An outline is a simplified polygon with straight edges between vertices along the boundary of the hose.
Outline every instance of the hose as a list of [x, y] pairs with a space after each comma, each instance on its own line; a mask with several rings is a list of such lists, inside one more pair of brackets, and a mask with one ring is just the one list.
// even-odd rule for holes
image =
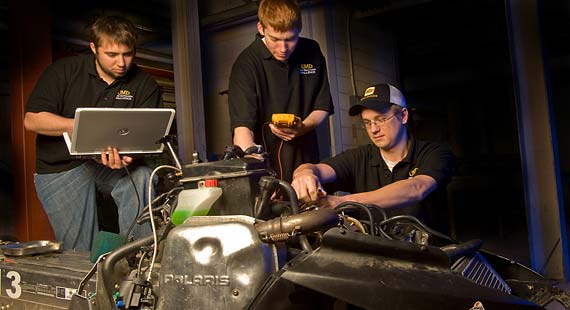
[[[299, 214], [299, 205], [296, 193], [292, 186], [287, 182], [279, 179], [279, 186], [284, 189], [290, 201], [292, 212], [294, 214]], [[306, 253], [311, 253], [313, 250], [309, 243], [306, 235], [300, 235], [298, 238], [301, 246]]]
[[284, 217], [280, 217], [270, 220], [256, 223], [255, 227], [259, 233], [270, 237], [274, 235], [289, 234], [296, 232], [305, 234], [330, 228], [339, 225], [339, 216], [335, 210], [327, 209], [317, 209], [310, 211]]
[[[114, 268], [117, 262], [128, 255], [137, 251], [142, 247], [152, 244], [155, 236], [150, 236], [139, 239], [135, 240], [120, 247], [109, 253], [103, 263], [101, 272], [104, 286], [107, 291], [107, 296], [110, 302], [114, 301], [113, 300], [113, 292], [115, 289], [114, 283], [112, 281], [112, 277], [114, 272]], [[115, 305], [110, 304], [114, 309]]]

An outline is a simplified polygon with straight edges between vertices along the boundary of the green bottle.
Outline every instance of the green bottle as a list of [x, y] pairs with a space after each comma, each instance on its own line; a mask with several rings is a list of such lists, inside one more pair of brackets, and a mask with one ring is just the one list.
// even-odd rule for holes
[[192, 216], [204, 216], [208, 214], [212, 206], [222, 194], [222, 189], [218, 187], [200, 187], [202, 188], [184, 190], [179, 194], [177, 207], [171, 217], [171, 220], [174, 225], [180, 225], [188, 218]]

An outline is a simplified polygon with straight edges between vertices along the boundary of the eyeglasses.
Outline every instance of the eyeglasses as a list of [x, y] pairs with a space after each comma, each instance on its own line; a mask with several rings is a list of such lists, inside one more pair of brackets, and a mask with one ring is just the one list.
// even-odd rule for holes
[[381, 117], [379, 116], [375, 118], [372, 121], [368, 120], [363, 120], [362, 125], [362, 127], [366, 129], [370, 129], [371, 128], [373, 124], [378, 127], [382, 127], [383, 126], [391, 119], [395, 116], [397, 115], [395, 114], [390, 115], [392, 116], [385, 117]]

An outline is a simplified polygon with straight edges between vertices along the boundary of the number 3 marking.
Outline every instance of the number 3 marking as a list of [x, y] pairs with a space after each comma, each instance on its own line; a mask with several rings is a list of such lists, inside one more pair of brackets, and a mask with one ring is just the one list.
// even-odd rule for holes
[[7, 294], [10, 298], [16, 299], [20, 297], [21, 295], [21, 287], [20, 285], [21, 277], [19, 273], [15, 271], [9, 271], [6, 275], [7, 277], [12, 279], [12, 283], [11, 284], [12, 288], [11, 289], [7, 289], [5, 290]]

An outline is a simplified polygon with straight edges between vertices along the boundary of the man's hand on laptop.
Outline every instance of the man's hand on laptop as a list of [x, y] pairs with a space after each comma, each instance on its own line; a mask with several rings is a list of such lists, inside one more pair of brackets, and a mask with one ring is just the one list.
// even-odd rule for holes
[[107, 151], [101, 151], [101, 158], [100, 163], [109, 168], [114, 169], [120, 169], [127, 166], [131, 164], [134, 159], [128, 156], [121, 156], [116, 148], [108, 148]]

